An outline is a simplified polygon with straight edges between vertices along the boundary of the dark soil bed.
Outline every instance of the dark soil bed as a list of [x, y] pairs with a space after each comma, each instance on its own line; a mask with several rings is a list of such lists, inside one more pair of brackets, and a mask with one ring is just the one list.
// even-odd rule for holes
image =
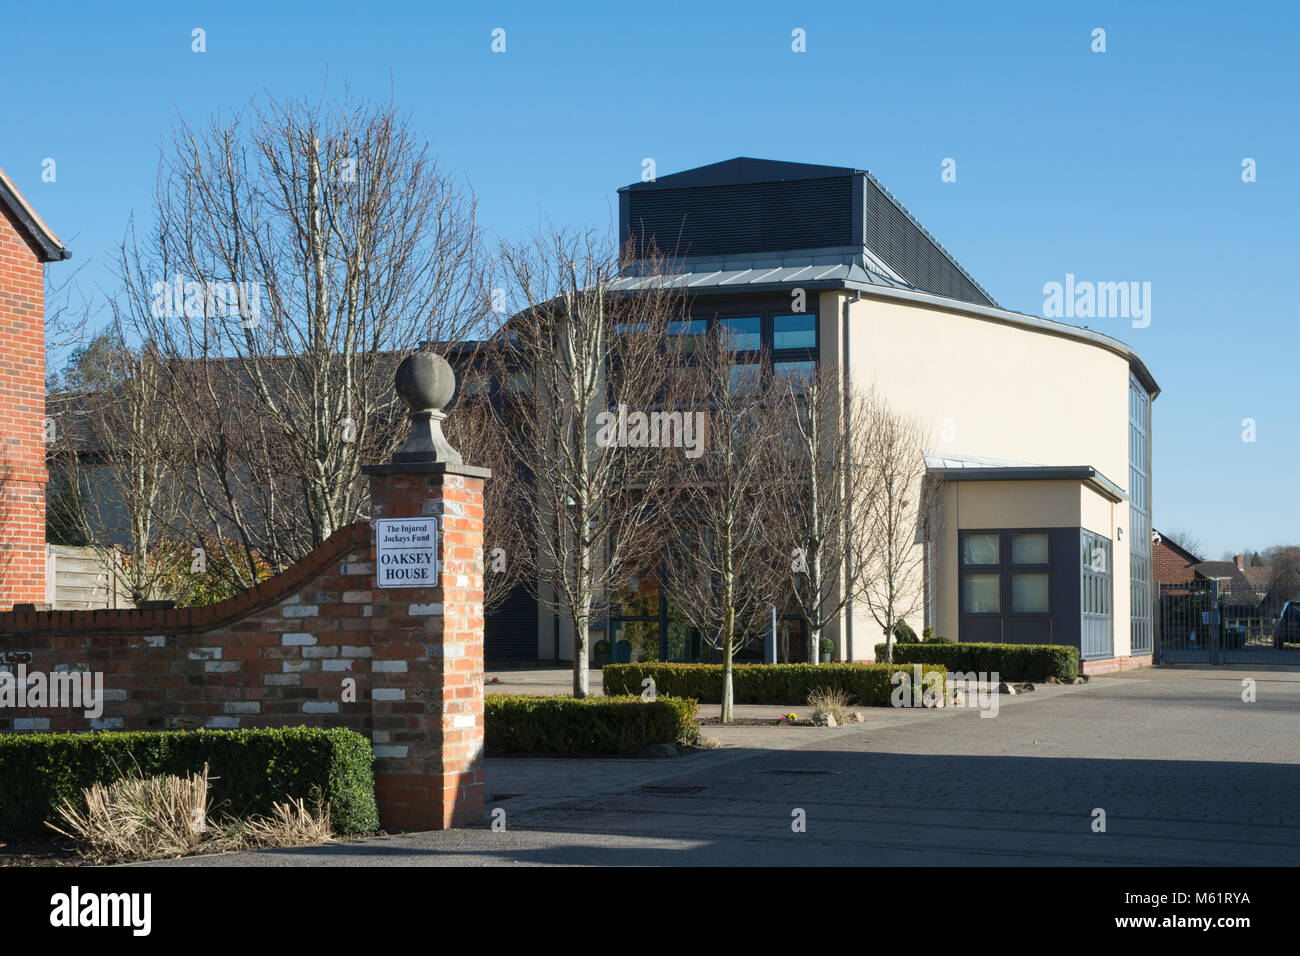
[[0, 867], [11, 866], [49, 866], [80, 865], [83, 861], [77, 854], [71, 841], [60, 838], [52, 840], [38, 840], [5, 842], [0, 840]]

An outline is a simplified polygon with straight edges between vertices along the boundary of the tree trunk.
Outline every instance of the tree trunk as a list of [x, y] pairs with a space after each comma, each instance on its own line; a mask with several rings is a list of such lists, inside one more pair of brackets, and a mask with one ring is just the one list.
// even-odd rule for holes
[[808, 632], [809, 647], [808, 654], [808, 658], [811, 663], [816, 664], [820, 664], [820, 644], [822, 629], [819, 625], [810, 625]]
[[587, 651], [590, 611], [581, 609], [575, 617], [574, 627], [573, 696], [580, 699], [589, 695], [589, 672], [587, 664]]
[[735, 616], [734, 607], [729, 607], [727, 615], [727, 632], [724, 637], [723, 650], [723, 681], [720, 722], [727, 725], [733, 721], [733, 637]]

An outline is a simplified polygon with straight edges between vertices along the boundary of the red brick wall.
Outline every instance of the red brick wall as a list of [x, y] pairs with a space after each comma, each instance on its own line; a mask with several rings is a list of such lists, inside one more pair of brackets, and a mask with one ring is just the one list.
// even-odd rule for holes
[[0, 209], [0, 609], [8, 609], [16, 602], [45, 602], [45, 463], [44, 440], [45, 395], [43, 269], [35, 253], [20, 233], [7, 210]]
[[81, 708], [0, 708], [0, 732], [276, 727], [302, 724], [353, 729], [371, 738], [376, 756], [376, 790], [382, 826], [390, 830], [444, 828], [481, 820], [485, 791], [482, 763], [483, 739], [482, 475], [408, 466], [370, 468], [374, 517], [443, 516], [439, 587], [376, 589], [374, 536], [369, 522], [346, 526], [287, 571], [216, 606], [159, 611], [117, 610], [0, 613], [0, 664], [46, 675], [73, 669], [102, 675], [105, 703], [102, 715], [92, 720]]
[[1193, 580], [1196, 576], [1192, 569], [1196, 563], [1188, 560], [1168, 546], [1162, 541], [1152, 546], [1152, 557], [1153, 579], [1160, 584], [1179, 584]]
[[[0, 613], [0, 658], [12, 669], [24, 662], [29, 673], [80, 670], [103, 674], [104, 706], [102, 716], [91, 721], [78, 709], [0, 708], [0, 731], [116, 729], [143, 730], [274, 727], [301, 724], [350, 728], [369, 735], [371, 716], [368, 690], [374, 650], [370, 632], [370, 527], [363, 523], [345, 527], [291, 569], [236, 597], [209, 607], [161, 611], [115, 610]], [[357, 680], [355, 702], [343, 702], [343, 681], [347, 676]]]

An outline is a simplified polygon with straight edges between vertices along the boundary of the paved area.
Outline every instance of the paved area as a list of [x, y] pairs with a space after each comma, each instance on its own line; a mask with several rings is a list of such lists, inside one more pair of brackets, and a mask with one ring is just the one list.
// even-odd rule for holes
[[[1300, 671], [1181, 666], [1097, 678], [1083, 687], [1049, 687], [1002, 701], [997, 718], [981, 718], [975, 709], [920, 711], [872, 709], [870, 723], [835, 729], [736, 728], [723, 731], [724, 747], [672, 760], [495, 758], [487, 763], [491, 810], [504, 810], [505, 831], [483, 828], [404, 835], [287, 851], [268, 851], [172, 861], [178, 865], [756, 865], [808, 864], [1125, 865], [1300, 865], [1300, 826], [1294, 817], [1300, 791]], [[1256, 681], [1256, 703], [1242, 702], [1242, 678]], [[1105, 832], [1093, 832], [1095, 810], [1105, 811]], [[804, 832], [791, 827], [802, 816]]]

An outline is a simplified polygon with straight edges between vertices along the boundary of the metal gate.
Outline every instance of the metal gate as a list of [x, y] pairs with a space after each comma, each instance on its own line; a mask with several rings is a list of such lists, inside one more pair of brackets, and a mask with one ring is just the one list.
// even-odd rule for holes
[[1174, 663], [1179, 662], [1221, 664], [1300, 664], [1300, 627], [1292, 621], [1296, 610], [1284, 603], [1221, 592], [1218, 581], [1195, 580], [1181, 584], [1162, 584], [1159, 588], [1158, 661]]

